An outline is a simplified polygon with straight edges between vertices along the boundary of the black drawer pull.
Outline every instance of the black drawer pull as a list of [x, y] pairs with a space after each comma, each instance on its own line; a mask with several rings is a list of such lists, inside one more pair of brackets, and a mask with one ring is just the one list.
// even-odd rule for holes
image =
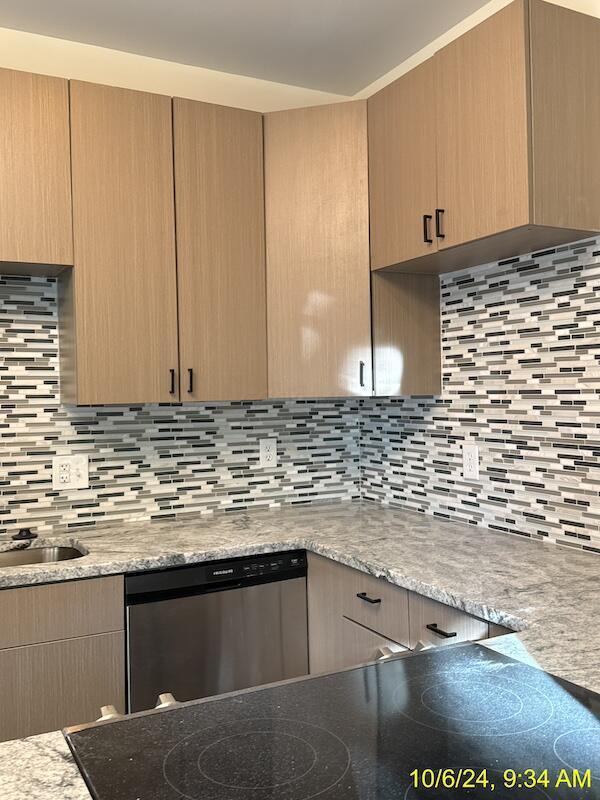
[[189, 367], [188, 372], [188, 393], [193, 393], [194, 389], [194, 380], [193, 369]]
[[368, 596], [366, 592], [361, 592], [356, 594], [356, 597], [370, 604], [381, 604], [381, 598], [372, 598]]
[[443, 630], [438, 627], [437, 623], [427, 624], [426, 628], [431, 631], [443, 638], [452, 638], [457, 636], [457, 632], [448, 632]]
[[429, 214], [425, 214], [423, 217], [423, 239], [425, 243], [429, 244], [434, 243], [430, 233], [430, 223], [433, 217]]
[[171, 394], [175, 394], [175, 372], [174, 368], [169, 370], [170, 376], [170, 384], [169, 393]]

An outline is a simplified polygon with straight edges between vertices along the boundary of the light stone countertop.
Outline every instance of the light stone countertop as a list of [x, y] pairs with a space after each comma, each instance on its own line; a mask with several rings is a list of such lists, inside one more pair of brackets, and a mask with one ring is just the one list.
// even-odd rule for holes
[[[0, 569], [0, 588], [140, 571], [287, 549], [307, 549], [519, 632], [489, 641], [489, 646], [600, 693], [600, 628], [596, 625], [600, 609], [600, 558], [592, 554], [371, 503], [320, 504], [205, 516], [189, 516], [167, 521], [145, 521], [59, 533], [51, 541], [84, 546], [89, 554], [71, 562]], [[81, 779], [73, 781], [73, 764], [61, 734], [48, 735], [0, 745], [0, 800], [90, 798]], [[4, 778], [15, 764], [19, 774], [12, 781]], [[0, 539], [0, 551], [14, 545]], [[28, 785], [24, 770], [32, 777]]]

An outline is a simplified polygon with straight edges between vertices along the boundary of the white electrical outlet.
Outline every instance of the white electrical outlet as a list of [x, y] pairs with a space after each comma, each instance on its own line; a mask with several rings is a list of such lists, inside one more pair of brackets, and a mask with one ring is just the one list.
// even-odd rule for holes
[[479, 466], [479, 449], [478, 445], [472, 444], [463, 444], [462, 450], [463, 466], [463, 478], [466, 480], [471, 480], [475, 481], [479, 480], [480, 475]]
[[87, 455], [73, 455], [71, 456], [57, 456], [52, 459], [52, 479], [53, 489], [60, 490], [89, 488], [89, 464]]
[[270, 468], [278, 466], [277, 445], [277, 438], [266, 438], [260, 440], [260, 458], [259, 462], [261, 467]]

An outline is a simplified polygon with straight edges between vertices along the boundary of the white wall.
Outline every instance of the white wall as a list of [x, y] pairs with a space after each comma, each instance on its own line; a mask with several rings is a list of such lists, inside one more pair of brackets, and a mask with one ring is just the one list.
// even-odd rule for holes
[[[266, 112], [288, 108], [316, 105], [353, 99], [345, 96], [201, 68], [50, 37], [0, 27], [0, 67], [4, 67], [166, 94]], [[365, 98], [422, 62], [443, 46], [508, 4], [512, 0], [491, 0], [486, 5], [398, 66], [356, 94], [354, 98]], [[557, 4], [600, 17], [600, 0], [551, 0]]]

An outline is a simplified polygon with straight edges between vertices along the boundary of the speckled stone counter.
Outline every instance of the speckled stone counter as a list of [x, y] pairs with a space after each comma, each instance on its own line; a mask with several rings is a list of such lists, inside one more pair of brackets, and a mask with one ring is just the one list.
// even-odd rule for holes
[[[173, 521], [141, 522], [57, 534], [51, 541], [83, 547], [88, 555], [70, 562], [0, 569], [0, 588], [146, 570], [259, 553], [304, 548], [507, 627], [520, 632], [488, 641], [492, 648], [600, 692], [600, 630], [596, 624], [600, 609], [600, 558], [590, 554], [369, 503], [345, 504], [337, 503], [200, 517], [183, 517]], [[10, 795], [0, 786], [0, 800], [19, 799], [18, 788]], [[31, 790], [27, 797], [54, 798], [53, 794]], [[0, 745], [0, 763], [4, 763], [5, 748], [19, 744]], [[27, 754], [38, 737], [23, 742]], [[0, 540], [0, 551], [14, 545]]]
[[69, 747], [60, 731], [0, 744], [0, 799], [5, 800], [90, 800], [90, 795], [70, 752]]

